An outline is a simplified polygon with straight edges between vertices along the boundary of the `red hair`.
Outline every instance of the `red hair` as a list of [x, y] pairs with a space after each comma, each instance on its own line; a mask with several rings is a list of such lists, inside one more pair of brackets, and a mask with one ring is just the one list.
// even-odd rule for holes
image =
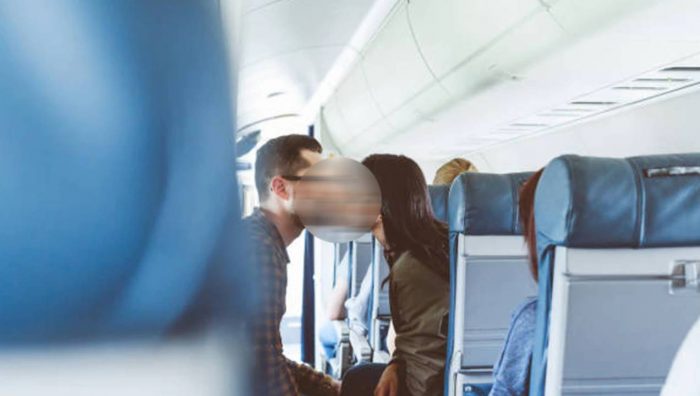
[[544, 169], [540, 169], [531, 176], [521, 187], [519, 193], [519, 207], [520, 219], [524, 237], [529, 253], [529, 267], [533, 277], [537, 282], [538, 276], [538, 263], [536, 237], [536, 229], [534, 212], [535, 200], [535, 194], [537, 186]]

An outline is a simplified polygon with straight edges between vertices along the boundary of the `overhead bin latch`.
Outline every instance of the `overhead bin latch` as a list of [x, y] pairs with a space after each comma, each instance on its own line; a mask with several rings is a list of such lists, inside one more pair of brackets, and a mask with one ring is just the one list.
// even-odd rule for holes
[[669, 292], [674, 295], [694, 293], [700, 293], [700, 260], [675, 260], [672, 265], [672, 269]]

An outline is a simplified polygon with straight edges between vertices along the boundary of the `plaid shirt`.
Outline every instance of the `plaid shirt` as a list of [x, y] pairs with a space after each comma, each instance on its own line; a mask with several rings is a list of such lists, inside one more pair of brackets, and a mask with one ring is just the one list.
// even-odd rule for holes
[[290, 261], [282, 238], [274, 224], [268, 220], [260, 209], [255, 209], [254, 213], [243, 221], [251, 240], [251, 250], [256, 271], [257, 282], [260, 292], [260, 306], [253, 317], [252, 324], [253, 345], [256, 359], [254, 388], [256, 396], [297, 396], [301, 393], [310, 396], [337, 396], [331, 385], [331, 378], [313, 369], [309, 366], [292, 361], [284, 356], [280, 333], [280, 323], [286, 309], [287, 265]]

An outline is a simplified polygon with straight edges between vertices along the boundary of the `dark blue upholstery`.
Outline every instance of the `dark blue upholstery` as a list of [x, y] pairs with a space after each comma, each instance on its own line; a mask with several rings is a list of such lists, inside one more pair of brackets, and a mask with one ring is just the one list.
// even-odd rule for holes
[[233, 117], [228, 65], [217, 2], [181, 1], [80, 2], [59, 0], [47, 2], [9, 2], [0, 10], [0, 197], [0, 345], [13, 345], [64, 340], [88, 340], [127, 335], [157, 336], [203, 324], [217, 313], [242, 312], [249, 305], [245, 299], [248, 266], [237, 242], [239, 209], [232, 139]]
[[536, 334], [531, 381], [531, 395], [544, 395], [549, 316], [551, 306], [552, 278], [555, 246], [586, 248], [633, 248], [687, 246], [700, 246], [700, 153], [637, 157], [622, 159], [586, 157], [568, 155], [557, 158], [546, 167], [537, 189], [535, 209], [539, 263], [539, 291]]
[[488, 396], [493, 386], [490, 382], [485, 384], [464, 384], [462, 391], [463, 396]]
[[[536, 221], [540, 235], [548, 243], [574, 247], [644, 247], [694, 245], [700, 242], [700, 169], [692, 169], [700, 166], [700, 154], [677, 154], [620, 159], [571, 156], [558, 157], [548, 165], [537, 190]], [[648, 177], [646, 173], [674, 169], [681, 172], [684, 167], [689, 174]]]
[[452, 184], [449, 195], [449, 227], [451, 232], [473, 235], [516, 235], [521, 233], [518, 217], [518, 194], [520, 186], [531, 176], [531, 172], [504, 174], [473, 173], [467, 172], [458, 176]]
[[[455, 312], [456, 300], [456, 278], [457, 256], [458, 249], [457, 242], [459, 234], [478, 235], [515, 235], [522, 234], [518, 214], [518, 195], [520, 186], [534, 173], [528, 172], [505, 174], [495, 174], [467, 172], [461, 174], [456, 178], [451, 186], [448, 199], [448, 222], [450, 233], [449, 241], [450, 257], [450, 312]], [[451, 362], [454, 351], [454, 315], [450, 315], [449, 321], [447, 355], [447, 362]], [[448, 394], [450, 371], [446, 370], [444, 394]]]
[[433, 211], [437, 219], [443, 222], [447, 223], [448, 209], [448, 202], [450, 187], [450, 185], [430, 185], [428, 187]]

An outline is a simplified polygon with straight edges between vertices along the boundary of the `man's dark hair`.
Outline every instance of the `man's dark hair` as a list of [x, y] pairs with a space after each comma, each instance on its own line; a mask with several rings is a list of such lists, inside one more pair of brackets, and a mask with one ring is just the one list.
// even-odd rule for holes
[[299, 170], [311, 165], [300, 155], [301, 151], [305, 149], [313, 152], [322, 153], [322, 148], [319, 142], [315, 139], [309, 136], [296, 134], [292, 134], [275, 138], [268, 141], [257, 150], [255, 165], [255, 182], [260, 202], [265, 201], [269, 196], [269, 184], [273, 177], [280, 175], [295, 175]]

